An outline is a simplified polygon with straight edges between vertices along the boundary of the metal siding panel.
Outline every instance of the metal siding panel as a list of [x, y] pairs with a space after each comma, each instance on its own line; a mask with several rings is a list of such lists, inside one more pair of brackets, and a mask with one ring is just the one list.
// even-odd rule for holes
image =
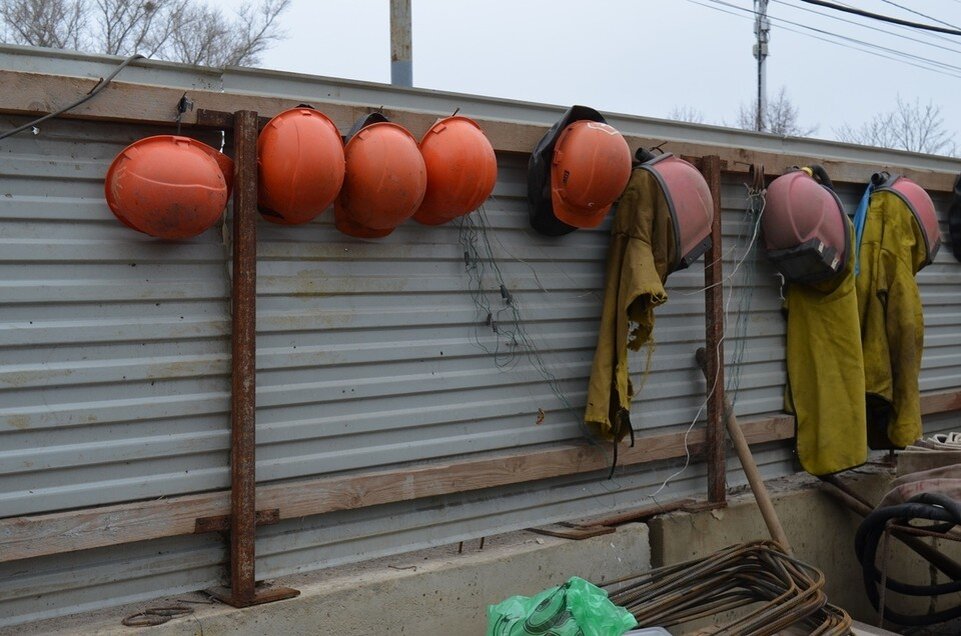
[[[486, 206], [494, 250], [529, 334], [577, 412], [571, 414], [525, 357], [503, 370], [477, 346], [497, 340], [471, 299], [457, 224], [428, 228], [409, 222], [381, 241], [358, 241], [336, 233], [329, 210], [315, 222], [294, 229], [260, 223], [258, 307], [258, 477], [276, 480], [576, 438], [598, 320], [608, 226], [558, 239], [541, 237], [527, 229], [524, 157], [505, 156], [494, 197]], [[49, 122], [38, 137], [13, 137], [0, 153], [0, 516], [224, 487], [227, 483], [228, 325], [226, 252], [219, 228], [184, 244], [157, 243], [120, 227], [103, 204], [100, 180], [111, 158], [128, 142], [157, 130], [116, 125]], [[620, 469], [612, 482], [600, 474], [574, 476], [288, 521], [258, 531], [259, 575], [276, 576], [566, 519], [642, 506], [683, 463], [682, 459]], [[216, 582], [224, 553], [216, 537], [184, 537], [0, 565], [0, 624], [10, 624], [200, 587]], [[724, 271], [728, 302], [727, 362], [741, 364], [734, 401], [740, 416], [781, 410], [784, 326], [774, 269], [755, 253], [732, 275], [753, 228], [744, 217], [745, 191], [740, 179], [726, 177], [723, 188], [725, 247]], [[151, 62], [130, 66], [120, 79], [188, 88], [237, 90], [443, 112], [454, 110], [522, 122], [550, 123], [559, 115], [558, 107], [243, 69], [226, 72]], [[704, 339], [702, 264], [671, 276], [668, 304], [659, 309], [651, 369], [634, 407], [635, 423], [643, 434], [684, 431], [703, 402], [704, 382], [693, 363], [693, 351]], [[959, 169], [957, 160], [615, 115], [610, 121], [624, 131], [651, 136], [933, 169]], [[961, 350], [954, 337], [961, 325], [956, 289], [961, 269], [946, 250], [919, 276], [928, 324], [922, 389], [961, 387]], [[117, 62], [113, 58], [0, 46], [0, 62], [6, 68], [101, 77]], [[765, 478], [795, 472], [791, 443], [766, 444], [755, 455]], [[656, 495], [660, 501], [704, 492], [704, 467], [693, 464]], [[850, 212], [860, 195], [859, 187], [845, 186], [839, 192]], [[735, 459], [728, 460], [729, 485], [744, 483]], [[927, 419], [931, 431], [952, 426], [952, 416]], [[635, 377], [646, 367], [644, 351], [631, 355]], [[489, 278], [484, 288], [497, 306], [499, 292]], [[218, 145], [220, 135], [211, 131], [203, 140]], [[537, 408], [545, 410], [546, 422], [537, 425]]]
[[[159, 242], [125, 228], [112, 216], [103, 198], [103, 175], [115, 155], [132, 140], [159, 131], [124, 125], [50, 121], [37, 136], [22, 135], [5, 140], [0, 152], [0, 387], [0, 516], [29, 514], [226, 487], [226, 421], [229, 366], [225, 253], [219, 226], [189, 242]], [[6, 117], [5, 126], [22, 120]]]
[[[552, 393], [543, 375], [517, 346], [508, 364], [498, 364], [489, 351], [511, 352], [506, 330], [513, 329], [488, 262], [482, 288], [503, 331], [496, 335], [486, 323], [485, 311], [473, 302], [464, 256], [466, 235], [453, 223], [436, 228], [407, 223], [379, 242], [355, 240], [335, 232], [329, 210], [307, 226], [296, 229], [263, 225], [258, 251], [258, 477], [265, 481], [293, 478], [577, 438], [598, 324], [610, 220], [594, 231], [579, 231], [560, 239], [541, 237], [529, 229], [522, 188], [509, 186], [525, 180], [526, 159], [501, 156], [498, 186], [493, 197], [474, 218], [490, 221], [489, 240], [506, 284], [546, 367], [568, 399], [574, 413]], [[658, 433], [688, 425], [703, 402], [703, 381], [693, 362], [693, 352], [703, 341], [703, 268], [700, 263], [670, 279], [671, 301], [659, 311], [657, 342], [648, 378], [638, 398], [636, 424], [641, 433]], [[637, 383], [646, 365], [645, 351], [631, 357]]]

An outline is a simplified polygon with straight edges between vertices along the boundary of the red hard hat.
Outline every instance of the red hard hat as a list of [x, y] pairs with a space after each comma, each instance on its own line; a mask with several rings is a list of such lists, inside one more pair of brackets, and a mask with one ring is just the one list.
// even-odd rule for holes
[[710, 236], [714, 213], [714, 205], [709, 186], [701, 173], [690, 163], [671, 154], [662, 154], [643, 163], [638, 167], [652, 173], [657, 180], [665, 196], [673, 220], [677, 262], [670, 264], [671, 271], [685, 268], [698, 259], [711, 245]]
[[874, 191], [891, 191], [904, 201], [913, 214], [920, 227], [925, 238], [925, 246], [927, 253], [927, 257], [924, 263], [920, 266], [919, 270], [932, 262], [940, 247], [941, 237], [936, 211], [932, 200], [925, 190], [908, 178], [894, 175]]
[[480, 128], [473, 120], [460, 116], [454, 116], [439, 120], [429, 129], [420, 142], [420, 149], [427, 169], [427, 187], [423, 202], [413, 218], [422, 224], [435, 225], [444, 223], [475, 210], [492, 193], [497, 177], [497, 165], [495, 153], [489, 141]]
[[344, 181], [345, 167], [343, 143], [336, 127], [330, 119], [318, 111], [305, 107], [297, 107], [283, 112], [271, 119], [261, 132], [258, 141], [259, 190], [258, 203], [261, 213], [267, 220], [282, 224], [300, 224], [308, 222], [326, 210], [337, 196]]
[[789, 281], [812, 283], [832, 277], [843, 268], [848, 252], [848, 225], [841, 202], [832, 189], [814, 179], [809, 168], [791, 172], [776, 178], [767, 189], [765, 206], [761, 221], [766, 251], [773, 263]]
[[383, 120], [362, 128], [348, 140], [345, 151], [346, 161], [346, 174], [342, 190], [335, 203], [336, 226], [343, 233], [360, 238], [376, 238], [386, 236], [415, 213], [423, 200], [427, 185], [427, 173], [424, 160], [413, 136], [401, 126]]
[[195, 236], [207, 230], [221, 217], [229, 197], [229, 182], [227, 175], [233, 172], [232, 161], [207, 145], [186, 137], [166, 135], [144, 138], [125, 148], [113, 161], [105, 178], [105, 198], [111, 210], [128, 227], [158, 238], [171, 239], [183, 239]]
[[562, 222], [574, 227], [591, 228], [600, 224], [616, 199], [620, 196], [629, 181], [631, 170], [631, 154], [627, 143], [618, 131], [605, 123], [595, 121], [581, 120], [571, 124], [560, 134], [554, 149], [551, 167], [551, 194], [554, 215]]

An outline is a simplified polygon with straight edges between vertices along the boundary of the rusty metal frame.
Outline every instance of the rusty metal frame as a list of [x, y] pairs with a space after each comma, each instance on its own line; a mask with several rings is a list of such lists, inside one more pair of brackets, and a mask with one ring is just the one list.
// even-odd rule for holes
[[258, 116], [255, 111], [237, 111], [233, 117], [235, 174], [233, 199], [232, 302], [231, 397], [231, 487], [229, 524], [230, 546], [230, 586], [207, 590], [212, 596], [235, 607], [242, 607], [295, 597], [300, 591], [283, 587], [257, 587], [255, 574], [256, 488], [255, 394], [256, 384], [256, 287], [257, 161]]
[[708, 501], [722, 505], [726, 504], [726, 449], [724, 433], [724, 408], [725, 386], [723, 338], [724, 333], [723, 286], [722, 257], [723, 253], [721, 222], [721, 161], [717, 154], [700, 158], [699, 167], [707, 182], [712, 196], [714, 211], [711, 232], [711, 246], [705, 254], [704, 274], [705, 300], [705, 334], [707, 361], [707, 420], [706, 433], [707, 493]]

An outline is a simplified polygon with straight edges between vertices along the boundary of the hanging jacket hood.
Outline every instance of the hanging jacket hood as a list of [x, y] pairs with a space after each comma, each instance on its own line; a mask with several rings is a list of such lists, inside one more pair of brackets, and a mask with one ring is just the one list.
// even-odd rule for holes
[[922, 305], [915, 275], [929, 260], [928, 246], [923, 229], [904, 199], [895, 192], [887, 189], [878, 189], [871, 195], [860, 246], [860, 271], [856, 283], [865, 371], [868, 444], [875, 449], [901, 448], [916, 441], [922, 434], [919, 382], [924, 333]]
[[[813, 283], [792, 282], [788, 286], [783, 308], [787, 315], [786, 360], [788, 379], [785, 392], [785, 410], [796, 415], [796, 445], [798, 458], [804, 470], [814, 475], [822, 476], [859, 466], [867, 460], [866, 419], [864, 369], [854, 271], [853, 229], [847, 228], [844, 233], [848, 244], [842, 251], [846, 256], [836, 276]], [[841, 221], [850, 227], [851, 222], [844, 216]]]
[[948, 213], [949, 233], [953, 255], [959, 261], [961, 261], [961, 175], [960, 173], [954, 184], [952, 201]]
[[678, 258], [673, 222], [668, 203], [655, 175], [649, 170], [635, 169], [620, 201], [612, 225], [601, 320], [588, 390], [585, 423], [602, 438], [616, 442], [633, 432], [630, 416], [631, 403], [634, 393], [628, 370], [628, 350], [637, 351], [651, 340], [654, 323], [654, 308], [666, 302], [667, 296], [663, 284]]

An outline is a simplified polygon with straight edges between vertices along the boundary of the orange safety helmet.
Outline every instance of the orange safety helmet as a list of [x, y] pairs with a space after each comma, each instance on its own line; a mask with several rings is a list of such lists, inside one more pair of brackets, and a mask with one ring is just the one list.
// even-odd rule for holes
[[497, 177], [497, 162], [493, 148], [481, 129], [473, 120], [460, 116], [452, 116], [439, 120], [429, 129], [420, 142], [420, 149], [427, 169], [427, 188], [423, 202], [413, 218], [417, 222], [428, 225], [439, 225], [475, 210], [493, 191]]
[[258, 140], [258, 156], [259, 178], [258, 203], [261, 214], [268, 220], [280, 224], [300, 224], [308, 222], [326, 210], [338, 195], [344, 181], [345, 163], [343, 143], [337, 128], [330, 119], [318, 111], [308, 107], [299, 107], [282, 112], [269, 121], [260, 134]]
[[376, 113], [360, 120], [353, 128], [345, 149], [346, 173], [343, 187], [335, 202], [335, 225], [343, 234], [363, 238], [379, 238], [387, 235], [416, 212], [424, 197], [427, 185], [427, 171], [424, 160], [413, 136], [401, 126], [388, 122], [383, 115]]
[[577, 121], [566, 128], [561, 134], [555, 147], [551, 175], [552, 202], [555, 216], [563, 222], [575, 227], [590, 228], [598, 226], [627, 185], [631, 172], [631, 153], [626, 141], [618, 131], [605, 123], [589, 121]]
[[207, 145], [187, 137], [168, 135], [159, 135], [138, 140], [119, 153], [110, 166], [105, 178], [105, 198], [111, 210], [119, 220], [132, 229], [163, 239], [183, 239], [198, 235], [210, 228], [222, 215], [229, 197], [233, 168], [231, 160]]
[[598, 226], [629, 181], [631, 170], [631, 156], [627, 143], [619, 132], [607, 125], [603, 117], [594, 109], [583, 106], [572, 106], [551, 128], [537, 144], [531, 155], [528, 170], [528, 193], [531, 226], [541, 234], [557, 236], [569, 233], [580, 227], [589, 228]]

